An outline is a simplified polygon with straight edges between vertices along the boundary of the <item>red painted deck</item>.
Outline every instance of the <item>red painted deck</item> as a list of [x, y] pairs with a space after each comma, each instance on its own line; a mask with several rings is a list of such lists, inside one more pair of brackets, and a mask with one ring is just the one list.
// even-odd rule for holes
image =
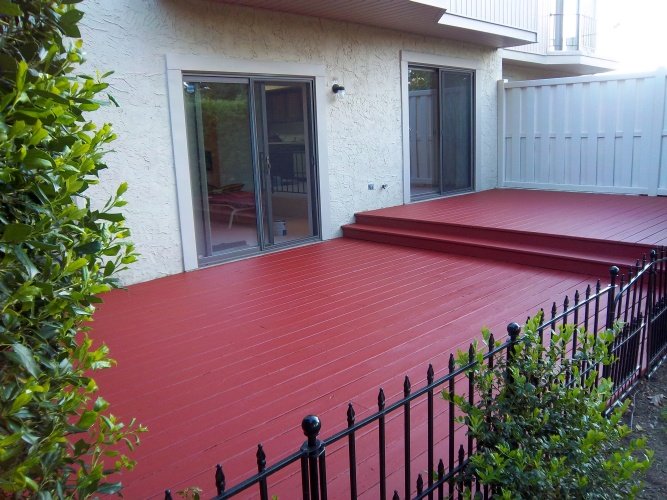
[[[536, 310], [594, 281], [593, 276], [485, 259], [441, 252], [452, 247], [465, 254], [465, 238], [493, 239], [493, 245], [536, 246], [574, 258], [599, 250], [598, 242], [629, 248], [634, 260], [636, 250], [667, 243], [667, 199], [657, 198], [505, 190], [480, 193], [370, 212], [378, 224], [398, 231], [401, 224], [416, 228], [407, 237], [422, 237], [425, 231], [459, 239], [433, 246], [437, 251], [348, 239], [341, 239], [148, 282], [110, 293], [96, 314], [93, 335], [108, 344], [119, 365], [97, 378], [116, 415], [135, 417], [150, 429], [136, 455], [140, 465], [124, 478], [127, 498], [159, 497], [165, 488], [202, 487], [206, 496], [212, 494], [214, 465], [222, 462], [230, 486], [255, 471], [256, 444], [262, 442], [270, 464], [296, 450], [303, 440], [299, 425], [302, 417], [312, 412], [322, 417], [324, 437], [344, 427], [347, 402], [353, 402], [359, 419], [375, 409], [378, 387], [384, 387], [389, 404], [401, 396], [403, 376], [409, 374], [415, 389], [424, 383], [427, 364], [433, 362], [437, 377], [444, 374], [449, 353], [468, 344], [484, 325], [503, 337], [508, 321], [522, 321]], [[370, 499], [378, 494], [368, 489], [376, 480], [376, 433], [358, 436], [360, 490]], [[330, 499], [346, 496], [346, 448], [334, 447], [328, 450]], [[399, 418], [388, 422], [388, 471], [401, 471], [402, 449]], [[288, 480], [269, 483], [282, 499], [296, 497], [296, 484]], [[416, 445], [413, 477], [426, 469], [422, 453]], [[415, 405], [413, 420], [418, 434], [425, 434], [424, 426], [418, 424], [423, 405]], [[437, 439], [444, 438], [444, 426], [436, 426]], [[581, 273], [584, 268], [575, 262], [572, 268]], [[492, 238], [483, 232], [496, 229]], [[389, 484], [400, 479], [395, 472]]]
[[492, 190], [483, 192], [360, 213], [356, 215], [356, 223], [343, 227], [345, 236], [372, 241], [443, 251], [449, 253], [524, 264], [565, 271], [574, 269], [605, 278], [611, 265], [618, 265], [624, 268], [650, 252], [655, 246], [667, 244], [667, 198], [521, 190]]
[[[353, 401], [359, 418], [375, 408], [378, 387], [384, 387], [389, 403], [400, 396], [404, 374], [410, 375], [415, 388], [424, 383], [427, 364], [433, 362], [437, 377], [445, 373], [448, 353], [465, 345], [486, 325], [502, 335], [508, 322], [523, 319], [554, 299], [592, 282], [591, 277], [376, 243], [340, 239], [140, 284], [109, 294], [95, 317], [93, 336], [106, 342], [119, 366], [99, 375], [98, 381], [115, 414], [135, 417], [150, 428], [136, 454], [139, 464], [135, 471], [123, 477], [127, 498], [158, 497], [165, 488], [202, 487], [206, 494], [213, 494], [213, 467], [222, 462], [230, 485], [254, 470], [255, 444], [262, 442], [270, 463], [295, 450], [304, 440], [299, 428], [301, 418], [310, 412], [321, 416], [324, 436], [344, 427], [346, 404]], [[338, 499], [346, 487], [344, 476], [336, 477], [336, 463], [343, 473], [346, 449], [329, 453], [330, 478], [340, 489], [329, 496]], [[360, 483], [371, 486], [376, 475], [374, 459], [360, 468]], [[372, 456], [378, 444], [371, 435], [359, 440], [358, 455]], [[387, 464], [399, 463], [402, 452], [398, 434], [388, 442], [394, 453]], [[287, 482], [279, 488], [280, 498], [293, 498]]]
[[372, 211], [366, 213], [389, 217], [520, 231], [569, 237], [589, 238], [652, 245], [667, 245], [667, 198], [627, 195], [617, 195], [510, 189], [496, 189], [476, 193]]

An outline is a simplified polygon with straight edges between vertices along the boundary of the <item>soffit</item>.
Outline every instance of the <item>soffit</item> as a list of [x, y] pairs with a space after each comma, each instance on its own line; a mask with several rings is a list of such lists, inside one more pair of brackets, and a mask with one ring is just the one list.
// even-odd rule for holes
[[450, 14], [442, 7], [430, 5], [428, 0], [339, 0], [335, 1], [309, 0], [211, 0], [216, 2], [322, 18], [384, 28], [440, 38], [457, 40], [495, 48], [515, 46], [537, 41], [535, 32], [500, 25]]
[[503, 61], [516, 66], [520, 66], [536, 68], [546, 68], [574, 75], [586, 75], [613, 71], [618, 68], [618, 62], [598, 57], [590, 56], [582, 54], [534, 54], [511, 50], [503, 50], [502, 55]]

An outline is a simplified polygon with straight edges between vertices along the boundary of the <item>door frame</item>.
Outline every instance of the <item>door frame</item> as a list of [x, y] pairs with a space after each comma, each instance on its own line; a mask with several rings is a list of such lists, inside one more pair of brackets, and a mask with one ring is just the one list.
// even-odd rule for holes
[[326, 119], [326, 70], [325, 65], [236, 59], [213, 56], [198, 56], [175, 54], [166, 54], [167, 83], [176, 186], [176, 197], [179, 219], [184, 271], [197, 270], [199, 266], [195, 236], [195, 225], [192, 198], [184, 102], [183, 97], [183, 75], [193, 73], [202, 76], [223, 76], [254, 77], [270, 79], [297, 77], [310, 79], [314, 81], [313, 87], [315, 143], [315, 158], [318, 172], [317, 185], [319, 196], [320, 237], [331, 232], [329, 212], [321, 207], [328, 207], [330, 198], [327, 179], [328, 179]]
[[472, 144], [473, 157], [472, 180], [472, 192], [480, 189], [481, 169], [481, 124], [485, 123], [483, 113], [479, 104], [481, 100], [480, 94], [482, 74], [486, 69], [480, 60], [453, 57], [430, 54], [417, 53], [406, 51], [401, 51], [401, 91], [402, 125], [403, 163], [403, 198], [405, 204], [411, 203], [410, 162], [409, 109], [409, 96], [408, 85], [409, 79], [408, 66], [410, 65], [469, 70], [474, 71], [473, 96], [474, 109], [473, 114], [473, 131]]

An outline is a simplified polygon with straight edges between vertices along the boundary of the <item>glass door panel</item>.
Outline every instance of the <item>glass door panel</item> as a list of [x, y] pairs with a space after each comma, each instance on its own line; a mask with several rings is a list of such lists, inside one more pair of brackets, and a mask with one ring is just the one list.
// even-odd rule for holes
[[442, 116], [443, 183], [442, 188], [444, 192], [467, 190], [472, 188], [472, 115], [473, 111], [472, 94], [472, 76], [471, 72], [449, 71], [443, 71], [441, 80]]
[[415, 198], [440, 194], [439, 115], [439, 75], [437, 69], [421, 68], [410, 68], [408, 85], [409, 101], [410, 160], [411, 196]]
[[223, 254], [240, 252], [259, 247], [256, 211], [255, 180], [251, 134], [249, 81], [231, 81], [221, 82], [184, 81], [187, 132], [190, 155], [190, 169], [195, 220], [196, 245], [200, 263], [205, 263], [212, 257]]
[[312, 125], [310, 104], [311, 100], [310, 83], [283, 81], [264, 81], [255, 83], [257, 118], [258, 129], [257, 140], [262, 178], [264, 215], [263, 227], [264, 239], [267, 246], [280, 244], [313, 237], [317, 235], [316, 212], [314, 208], [316, 200], [311, 127]]

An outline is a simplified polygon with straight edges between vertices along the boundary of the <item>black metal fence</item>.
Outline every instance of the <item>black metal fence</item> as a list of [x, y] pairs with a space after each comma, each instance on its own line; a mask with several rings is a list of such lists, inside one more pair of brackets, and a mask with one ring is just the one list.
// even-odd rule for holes
[[[247, 496], [255, 492], [262, 500], [270, 498], [269, 483], [293, 465], [292, 477], [299, 476], [301, 495], [306, 500], [326, 500], [328, 496], [327, 450], [334, 447], [340, 459], [341, 448], [348, 448], [343, 471], [347, 477], [344, 486], [353, 500], [363, 493], [373, 498], [437, 499], [462, 497], [464, 484], [461, 474], [476, 446], [464, 425], [456, 423], [457, 410], [453, 402], [444, 402], [436, 408], [434, 397], [444, 391], [451, 395], [463, 395], [474, 403], [474, 381], [470, 370], [476, 363], [471, 345], [469, 363], [456, 369], [454, 354], [450, 354], [447, 374], [436, 379], [433, 366], [429, 365], [426, 374], [426, 385], [414, 391], [410, 379], [405, 376], [402, 399], [388, 404], [383, 389], [378, 390], [377, 411], [357, 421], [354, 406], [349, 404], [347, 412], [347, 427], [325, 439], [319, 439], [322, 424], [317, 416], [309, 415], [302, 420], [302, 428], [307, 439], [295, 453], [267, 467], [265, 454], [260, 443], [256, 455], [258, 472], [240, 483], [228, 488], [222, 467], [217, 465], [214, 477], [218, 500], [226, 499], [244, 492]], [[582, 331], [592, 332], [594, 336], [618, 323], [622, 325], [609, 350], [616, 360], [602, 369], [598, 366], [586, 367], [612, 379], [614, 386], [610, 406], [626, 397], [643, 376], [650, 375], [667, 356], [667, 253], [664, 247], [652, 252], [648, 263], [645, 257], [623, 273], [616, 267], [610, 268], [610, 284], [602, 288], [599, 279], [593, 289], [590, 285], [581, 295], [577, 290], [571, 300], [567, 295], [560, 306], [555, 301], [549, 313], [543, 311], [538, 333], [542, 342], [549, 342], [552, 334], [568, 323], [576, 326], [566, 352], [576, 354]], [[492, 334], [483, 362], [492, 368], [499, 358], [511, 355], [513, 345], [520, 340], [520, 327], [516, 322], [507, 326], [508, 338], [496, 347]], [[387, 425], [390, 420], [396, 423], [396, 419], [402, 420], [402, 466], [388, 469]], [[377, 451], [370, 457], [364, 457], [363, 462], [376, 461], [363, 475], [365, 482], [362, 490], [358, 478], [359, 459], [356, 445], [361, 434], [366, 439], [369, 433], [377, 433]], [[416, 406], [423, 406], [425, 401], [426, 423], [413, 419]], [[481, 483], [464, 485], [488, 497], [488, 492]], [[415, 428], [426, 426], [425, 436], [415, 436]], [[445, 428], [447, 434], [436, 436], [435, 430]], [[417, 444], [423, 446], [421, 453], [413, 453]], [[340, 480], [341, 468], [339, 463], [335, 472]], [[171, 493], [167, 490], [164, 498], [171, 499]], [[420, 468], [416, 454], [424, 463]], [[393, 482], [392, 488], [387, 482], [390, 476]], [[340, 497], [342, 492], [336, 489], [336, 497]], [[397, 473], [401, 484], [397, 487]], [[292, 489], [290, 498], [296, 495]]]

